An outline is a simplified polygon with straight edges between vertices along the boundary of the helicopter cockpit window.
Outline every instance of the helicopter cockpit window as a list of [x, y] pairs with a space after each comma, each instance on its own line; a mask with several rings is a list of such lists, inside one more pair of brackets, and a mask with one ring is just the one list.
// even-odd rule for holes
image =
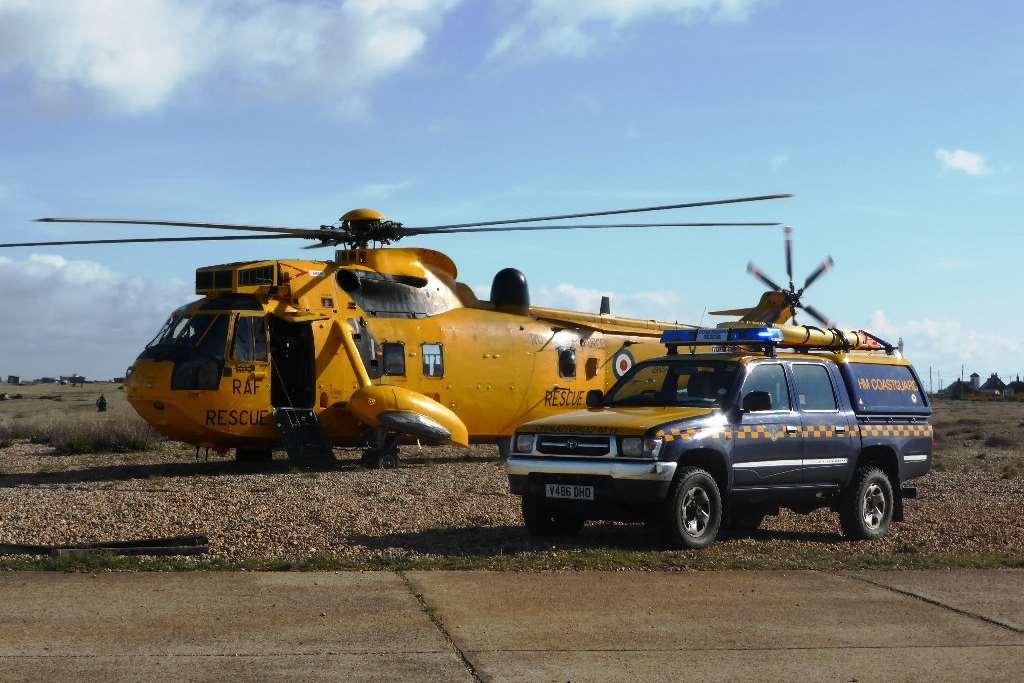
[[228, 326], [228, 315], [196, 315], [186, 322], [181, 321], [173, 328], [178, 332], [167, 347], [163, 342], [150, 350], [177, 349], [171, 383], [171, 389], [206, 390], [217, 389], [223, 367]]
[[562, 348], [558, 350], [558, 367], [560, 377], [570, 378], [576, 376], [576, 353], [574, 348]]
[[409, 276], [397, 276], [371, 272], [341, 269], [336, 276], [339, 285], [368, 316], [384, 318], [423, 318], [443, 313], [458, 306], [457, 297], [448, 289], [423, 279]]
[[403, 343], [389, 343], [385, 342], [382, 346], [383, 358], [383, 370], [385, 375], [398, 376], [405, 376], [405, 348]]
[[[198, 343], [204, 336], [211, 324], [224, 316], [206, 314], [172, 316], [153, 340], [147, 345], [147, 349], [194, 349]], [[220, 354], [223, 355], [223, 347]]]
[[263, 318], [250, 316], [239, 316], [236, 323], [232, 356], [235, 361], [267, 361], [267, 356], [266, 332]]

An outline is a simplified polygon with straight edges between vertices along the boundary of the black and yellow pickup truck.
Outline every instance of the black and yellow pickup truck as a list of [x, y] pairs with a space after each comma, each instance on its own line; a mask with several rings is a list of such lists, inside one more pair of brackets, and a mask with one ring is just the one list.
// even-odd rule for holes
[[903, 517], [904, 499], [917, 496], [906, 483], [929, 472], [932, 460], [931, 407], [913, 366], [890, 345], [868, 333], [789, 326], [672, 330], [662, 336], [669, 354], [638, 363], [604, 395], [596, 390], [587, 394], [587, 409], [525, 423], [517, 429], [507, 467], [512, 494], [521, 495], [524, 520], [532, 534], [576, 534], [587, 520], [645, 521], [662, 527], [671, 546], [694, 549], [709, 546], [723, 528], [754, 528], [782, 507], [803, 513], [827, 506], [838, 513], [844, 535], [852, 539], [877, 539]]

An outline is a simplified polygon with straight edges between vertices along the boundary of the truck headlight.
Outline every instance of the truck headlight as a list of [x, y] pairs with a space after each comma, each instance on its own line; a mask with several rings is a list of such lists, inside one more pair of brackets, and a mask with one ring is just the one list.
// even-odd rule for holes
[[661, 448], [663, 443], [663, 439], [659, 437], [650, 438], [628, 437], [621, 440], [621, 454], [623, 457], [638, 458], [647, 458], [656, 459], [660, 453]]
[[520, 453], [529, 453], [533, 451], [534, 448], [535, 434], [517, 434], [515, 439], [514, 450]]

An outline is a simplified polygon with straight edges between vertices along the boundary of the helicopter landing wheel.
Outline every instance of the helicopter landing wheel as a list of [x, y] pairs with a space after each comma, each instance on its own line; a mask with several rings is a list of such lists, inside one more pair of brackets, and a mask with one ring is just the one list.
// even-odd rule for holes
[[368, 469], [396, 469], [400, 466], [399, 445], [399, 434], [377, 433], [374, 438], [374, 445], [364, 451], [361, 460], [362, 465]]

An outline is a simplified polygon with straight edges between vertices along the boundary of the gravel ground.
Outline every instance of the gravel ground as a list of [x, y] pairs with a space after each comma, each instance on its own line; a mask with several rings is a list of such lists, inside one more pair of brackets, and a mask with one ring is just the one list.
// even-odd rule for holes
[[[486, 562], [509, 557], [546, 557], [541, 566], [571, 565], [574, 557], [605, 553], [604, 564], [636, 560], [692, 565], [694, 554], [661, 550], [657, 538], [641, 526], [591, 523], [579, 539], [554, 543], [533, 540], [524, 533], [517, 498], [509, 495], [504, 472], [493, 446], [461, 450], [404, 448], [402, 470], [369, 472], [358, 467], [358, 451], [337, 451], [338, 465], [315, 470], [295, 469], [282, 460], [258, 469], [244, 468], [225, 458], [196, 461], [194, 452], [179, 444], [165, 443], [158, 450], [134, 454], [56, 456], [48, 446], [17, 442], [0, 450], [0, 543], [59, 544], [205, 533], [210, 537], [212, 558], [235, 562], [326, 558], [355, 562], [473, 558]], [[1016, 446], [996, 449], [983, 446], [994, 430], [1017, 438], [1024, 405], [991, 404], [975, 406], [953, 404], [939, 409], [937, 470], [916, 482], [922, 497], [907, 503], [907, 518], [878, 543], [847, 543], [841, 536], [836, 515], [823, 510], [804, 516], [786, 512], [765, 522], [761, 531], [726, 538], [699, 557], [700, 566], [858, 566], [879, 560], [900, 566], [900, 558], [948, 563], [950, 558], [974, 555], [1004, 558], [996, 563], [1024, 563], [1024, 477], [1018, 473], [1023, 454]]]

